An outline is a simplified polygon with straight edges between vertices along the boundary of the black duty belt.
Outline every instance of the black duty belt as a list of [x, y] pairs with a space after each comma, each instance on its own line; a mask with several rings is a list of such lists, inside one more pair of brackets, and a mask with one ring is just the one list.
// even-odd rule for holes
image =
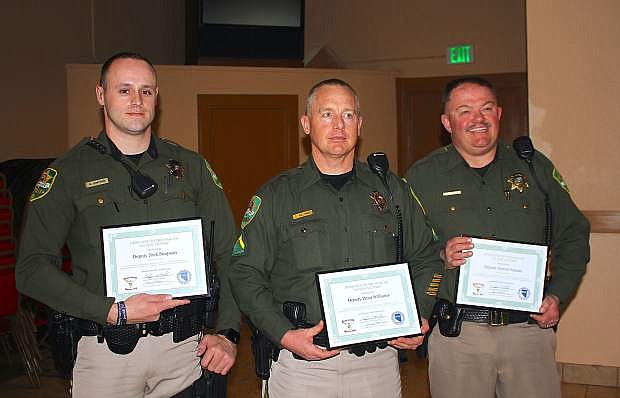
[[194, 299], [188, 304], [163, 311], [158, 321], [145, 323], [120, 325], [100, 325], [92, 321], [78, 318], [72, 318], [73, 331], [80, 336], [98, 336], [100, 344], [105, 341], [112, 352], [119, 354], [126, 354], [132, 351], [140, 338], [148, 335], [159, 336], [169, 333], [173, 333], [173, 341], [177, 343], [201, 332], [213, 307], [212, 299], [207, 298]]
[[480, 323], [486, 323], [492, 326], [502, 326], [512, 324], [523, 323], [529, 321], [529, 313], [525, 312], [506, 310], [482, 309], [463, 308], [464, 313], [463, 318], [464, 321]]

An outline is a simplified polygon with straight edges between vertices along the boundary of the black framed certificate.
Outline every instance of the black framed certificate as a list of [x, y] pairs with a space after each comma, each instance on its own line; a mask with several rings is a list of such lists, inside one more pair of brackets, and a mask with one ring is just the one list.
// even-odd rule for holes
[[105, 295], [121, 300], [138, 293], [161, 294], [169, 294], [175, 297], [185, 297], [201, 295], [208, 295], [202, 220], [198, 218], [117, 226], [105, 226], [101, 228], [101, 234], [105, 275]]
[[547, 246], [543, 245], [477, 238], [472, 238], [473, 247], [472, 254], [460, 268], [456, 304], [531, 312], [538, 313], [542, 302], [546, 270]]
[[414, 293], [410, 269], [407, 263], [399, 263], [350, 269], [339, 271], [316, 273], [316, 279], [320, 297], [321, 309], [328, 338], [328, 349], [375, 341], [384, 341], [403, 336], [420, 335], [421, 331], [420, 318]]

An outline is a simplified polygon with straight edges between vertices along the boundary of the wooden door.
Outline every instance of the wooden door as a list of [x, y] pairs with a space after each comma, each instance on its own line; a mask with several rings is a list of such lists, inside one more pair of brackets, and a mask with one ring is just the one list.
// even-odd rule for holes
[[284, 170], [297, 166], [299, 154], [298, 111], [298, 97], [294, 95], [211, 95], [198, 95], [198, 120], [200, 153], [206, 157], [222, 182], [238, 226], [247, 206], [249, 200], [261, 185]]
[[[450, 137], [441, 124], [440, 117], [442, 111], [440, 103], [442, 93], [445, 86], [450, 80], [464, 76], [446, 76], [430, 78], [397, 78], [398, 145], [398, 172], [403, 175], [411, 164], [425, 156], [435, 149], [450, 143]], [[527, 73], [511, 73], [509, 74], [499, 74], [479, 75], [491, 81], [496, 87], [499, 103], [503, 110], [500, 128], [500, 136], [505, 142], [510, 143], [517, 137], [528, 134], [528, 116]]]

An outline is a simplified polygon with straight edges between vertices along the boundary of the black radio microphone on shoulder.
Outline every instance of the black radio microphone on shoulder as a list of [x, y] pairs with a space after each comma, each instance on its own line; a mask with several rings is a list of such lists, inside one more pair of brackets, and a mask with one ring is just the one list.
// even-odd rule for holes
[[389, 162], [387, 157], [384, 152], [374, 152], [369, 154], [367, 158], [367, 162], [372, 171], [379, 177], [386, 189], [391, 198], [392, 195], [391, 190], [387, 182], [387, 173], [389, 170]]
[[529, 136], [521, 136], [516, 138], [513, 142], [513, 147], [519, 157], [529, 162], [534, 154], [534, 148], [531, 140]]

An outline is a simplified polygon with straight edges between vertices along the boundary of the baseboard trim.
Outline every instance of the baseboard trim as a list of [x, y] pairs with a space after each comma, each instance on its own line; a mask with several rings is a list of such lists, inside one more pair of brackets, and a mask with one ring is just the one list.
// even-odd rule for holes
[[620, 387], [620, 367], [564, 363], [558, 363], [558, 371], [561, 377], [561, 381], [566, 383], [592, 385], [612, 387]]

